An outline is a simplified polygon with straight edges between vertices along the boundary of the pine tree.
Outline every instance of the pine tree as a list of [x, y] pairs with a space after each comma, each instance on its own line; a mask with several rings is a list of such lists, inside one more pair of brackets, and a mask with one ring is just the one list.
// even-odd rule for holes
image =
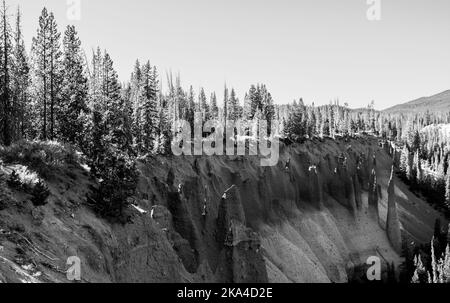
[[132, 145], [131, 124], [129, 115], [131, 111], [128, 104], [121, 97], [121, 86], [119, 82], [117, 73], [113, 66], [113, 62], [109, 54], [105, 51], [103, 59], [103, 76], [102, 80], [103, 88], [103, 95], [106, 102], [106, 110], [104, 114], [104, 119], [105, 123], [104, 125], [107, 136], [108, 144], [112, 144], [121, 151], [130, 151]]
[[414, 264], [416, 268], [414, 275], [412, 279], [411, 283], [426, 283], [428, 279], [428, 274], [423, 263], [420, 255], [419, 255], [415, 257]]
[[446, 246], [445, 254], [444, 256], [442, 268], [443, 272], [443, 282], [446, 283], [450, 283], [450, 244]]
[[159, 121], [159, 117], [157, 108], [158, 104], [157, 77], [156, 69], [151, 68], [150, 62], [147, 62], [142, 71], [142, 87], [140, 99], [140, 103], [142, 104], [142, 115], [140, 124], [142, 127], [143, 149], [145, 152], [149, 152], [153, 150], [155, 146], [154, 142], [158, 133]]
[[210, 110], [207, 100], [205, 92], [203, 88], [200, 89], [199, 98], [199, 103], [201, 114], [202, 112], [203, 121], [208, 121], [210, 118], [211, 117]]
[[447, 173], [446, 177], [445, 188], [445, 202], [448, 209], [450, 210], [450, 169]]
[[228, 100], [228, 104], [226, 108], [227, 108], [228, 112], [226, 116], [227, 116], [227, 120], [232, 121], [236, 121], [239, 117], [239, 101], [236, 96], [236, 94], [234, 89], [231, 89], [231, 92]]
[[[121, 86], [119, 83], [117, 73], [114, 68], [112, 59], [106, 51], [102, 54], [99, 48], [94, 55], [93, 64], [93, 76], [91, 77], [90, 104], [91, 111], [93, 112], [91, 128], [95, 129], [100, 132], [98, 136], [101, 140], [93, 142], [99, 142], [106, 147], [115, 149], [118, 151], [132, 153], [132, 142], [131, 119], [132, 108], [128, 100], [122, 99]], [[99, 147], [94, 150], [102, 149]]]
[[97, 176], [100, 169], [101, 171], [101, 163], [102, 155], [105, 155], [106, 145], [105, 141], [106, 131], [104, 125], [104, 114], [106, 111], [106, 102], [105, 102], [102, 90], [103, 60], [102, 54], [100, 48], [97, 48], [97, 50], [93, 51], [92, 66], [92, 72], [89, 78], [88, 106], [90, 114], [86, 127], [86, 146], [83, 146], [83, 150], [90, 160], [92, 169], [92, 175]]
[[244, 99], [243, 115], [243, 119], [247, 120], [248, 121], [252, 119], [252, 107], [251, 100], [247, 92]]
[[436, 259], [435, 248], [436, 242], [435, 244], [435, 239], [434, 236], [431, 242], [431, 263], [432, 271], [431, 275], [432, 279], [432, 283], [438, 283], [438, 262]]
[[413, 152], [415, 152], [419, 150], [420, 149], [421, 141], [419, 132], [417, 130], [413, 132], [411, 146]]
[[295, 142], [300, 141], [304, 139], [306, 135], [306, 130], [305, 113], [303, 105], [294, 105], [291, 113], [284, 127], [284, 132], [285, 136]]
[[103, 87], [102, 83], [103, 71], [103, 56], [99, 47], [92, 53], [92, 63], [91, 61], [92, 71], [89, 77], [89, 82], [88, 105], [91, 111], [97, 110], [101, 110], [103, 113], [106, 109], [106, 103], [104, 99], [102, 87]]
[[186, 107], [186, 121], [188, 121], [191, 127], [191, 129], [194, 129], [196, 106], [195, 99], [195, 94], [194, 90], [192, 86], [190, 86], [190, 87], [187, 99], [187, 106], [183, 106], [184, 101], [182, 104], [182, 107]]
[[117, 73], [114, 68], [112, 59], [106, 51], [102, 54], [98, 48], [93, 57], [93, 72], [90, 77], [89, 104], [91, 111], [91, 117], [89, 125], [89, 144], [86, 152], [91, 160], [92, 173], [100, 179], [100, 186], [96, 191], [97, 211], [104, 215], [122, 219], [127, 203], [127, 197], [133, 195], [136, 185], [135, 152], [132, 147], [132, 131], [131, 127], [132, 107], [130, 100], [130, 86], [123, 89], [119, 83]]
[[218, 119], [219, 114], [219, 110], [217, 102], [217, 98], [215, 93], [213, 93], [211, 94], [210, 103], [211, 119]]
[[60, 109], [58, 113], [58, 117], [60, 128], [60, 138], [65, 141], [75, 144], [82, 145], [84, 124], [86, 123], [85, 117], [89, 114], [86, 101], [88, 91], [87, 78], [84, 72], [84, 62], [81, 47], [81, 41], [79, 40], [77, 32], [74, 26], [68, 26], [65, 32], [63, 41], [64, 51], [62, 79], [61, 92], [61, 100]]
[[142, 107], [140, 103], [140, 97], [142, 82], [142, 76], [141, 65], [138, 59], [135, 64], [134, 70], [131, 76], [129, 96], [128, 97], [133, 107], [132, 121], [133, 141], [133, 146], [139, 153], [142, 148], [142, 141], [141, 124], [140, 126], [142, 111]]
[[169, 113], [168, 104], [160, 92], [159, 97], [159, 105], [158, 109], [159, 119], [158, 136], [158, 140], [155, 145], [154, 152], [158, 154], [167, 154], [170, 152], [170, 148], [172, 137], [171, 128], [170, 130]]
[[120, 93], [121, 87], [119, 82], [117, 73], [113, 66], [113, 62], [109, 54], [105, 50], [103, 57], [102, 64], [101, 69], [102, 67], [102, 76], [101, 80], [102, 86], [102, 92], [107, 101], [106, 100], [106, 104], [111, 105], [117, 105], [120, 101]]
[[275, 115], [275, 108], [273, 100], [271, 95], [267, 90], [265, 86], [263, 86], [262, 108], [263, 113], [263, 117], [267, 122], [267, 128], [268, 126], [267, 134], [270, 135], [272, 130], [272, 120], [274, 119]]
[[4, 144], [8, 146], [12, 143], [13, 137], [13, 107], [11, 97], [11, 85], [12, 55], [13, 49], [11, 41], [12, 39], [12, 31], [9, 24], [5, 0], [3, 0], [0, 17], [1, 15], [0, 35], [1, 43], [0, 60], [1, 58], [0, 69], [1, 82], [0, 92], [2, 104], [1, 105], [2, 112], [0, 117], [1, 119], [1, 136]]
[[49, 138], [53, 140], [55, 128], [55, 112], [57, 109], [57, 97], [59, 81], [59, 63], [61, 55], [60, 46], [60, 34], [57, 30], [57, 26], [52, 13], [49, 14], [46, 8], [44, 8], [39, 19], [39, 26], [36, 37], [33, 39], [32, 54], [34, 77], [33, 85], [36, 108], [40, 113], [40, 117], [36, 124], [41, 128], [40, 137], [45, 140]]
[[254, 90], [254, 87], [251, 87], [250, 92], [251, 93], [250, 95], [252, 102], [252, 112], [253, 112], [255, 116], [257, 112], [260, 111], [262, 112], [263, 108], [262, 100], [263, 96], [263, 89], [261, 85], [259, 84], [257, 85], [256, 86], [256, 90]]
[[133, 72], [131, 78], [131, 87], [133, 91], [138, 91], [140, 86], [141, 86], [142, 76], [141, 65], [139, 61], [140, 60], [136, 60]]
[[221, 120], [224, 122], [225, 127], [226, 129], [226, 123], [228, 119], [228, 115], [229, 111], [228, 112], [229, 96], [229, 91], [226, 85], [225, 86], [224, 92], [223, 109], [223, 116]]
[[56, 22], [53, 13], [50, 13], [48, 22], [49, 30], [49, 63], [50, 97], [50, 138], [52, 141], [55, 137], [55, 133], [56, 123], [55, 119], [59, 104], [58, 103], [58, 93], [61, 79], [60, 76], [61, 71], [60, 68], [60, 64], [62, 53], [60, 49], [60, 39], [61, 35], [58, 31]]
[[28, 58], [26, 53], [24, 40], [22, 35], [21, 20], [21, 13], [18, 7], [16, 18], [16, 27], [14, 39], [14, 48], [13, 52], [14, 58], [14, 64], [12, 72], [12, 82], [13, 108], [14, 130], [15, 140], [24, 138], [31, 133], [30, 116], [28, 89], [30, 84], [29, 73], [30, 70], [28, 62]]

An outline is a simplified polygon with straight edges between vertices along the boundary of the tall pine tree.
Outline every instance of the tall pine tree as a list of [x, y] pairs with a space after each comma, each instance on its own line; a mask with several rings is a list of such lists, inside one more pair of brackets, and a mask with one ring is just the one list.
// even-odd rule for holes
[[31, 135], [30, 113], [31, 114], [29, 103], [28, 89], [30, 84], [29, 72], [30, 70], [23, 37], [21, 23], [21, 10], [18, 8], [16, 16], [16, 25], [14, 39], [14, 50], [13, 48], [14, 63], [12, 73], [12, 93], [13, 99], [14, 139], [17, 140]]
[[57, 97], [60, 78], [59, 79], [61, 53], [60, 48], [60, 34], [57, 30], [57, 26], [53, 14], [48, 12], [46, 8], [44, 8], [39, 19], [39, 26], [36, 37], [33, 38], [32, 50], [33, 76], [33, 89], [36, 109], [40, 114], [36, 122], [36, 126], [40, 128], [39, 137], [44, 140], [53, 139], [55, 134], [55, 116], [58, 104]]
[[61, 92], [61, 101], [60, 108], [58, 112], [58, 117], [60, 128], [60, 138], [64, 141], [81, 145], [84, 138], [83, 129], [88, 111], [86, 100], [88, 91], [87, 78], [84, 72], [85, 68], [81, 47], [81, 41], [79, 40], [77, 32], [74, 26], [68, 26], [63, 39], [64, 53]]
[[11, 85], [12, 55], [13, 49], [11, 39], [12, 41], [12, 31], [8, 19], [8, 14], [5, 0], [3, 0], [0, 15], [1, 17], [0, 34], [1, 49], [0, 54], [0, 72], [1, 80], [0, 78], [1, 88], [0, 86], [1, 106], [2, 112], [0, 117], [1, 119], [1, 132], [3, 143], [7, 146], [11, 144], [13, 139], [13, 110], [11, 89]]
[[158, 133], [159, 121], [158, 108], [158, 91], [157, 74], [156, 69], [151, 68], [150, 62], [147, 62], [142, 71], [142, 86], [140, 100], [142, 107], [142, 113], [140, 125], [142, 126], [143, 149], [145, 152], [149, 152], [153, 150], [155, 146], [155, 140]]

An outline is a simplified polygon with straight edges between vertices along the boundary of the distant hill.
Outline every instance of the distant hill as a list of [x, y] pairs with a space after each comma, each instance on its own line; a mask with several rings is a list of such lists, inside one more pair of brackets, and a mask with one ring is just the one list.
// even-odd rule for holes
[[394, 106], [383, 111], [383, 112], [388, 113], [397, 113], [426, 112], [427, 110], [431, 112], [446, 112], [450, 111], [450, 89], [441, 93], [428, 97], [423, 97], [407, 103]]

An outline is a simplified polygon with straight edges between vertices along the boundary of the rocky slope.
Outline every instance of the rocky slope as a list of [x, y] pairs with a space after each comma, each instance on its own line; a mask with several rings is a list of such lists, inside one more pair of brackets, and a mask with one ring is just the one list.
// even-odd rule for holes
[[[388, 213], [388, 185], [392, 162], [388, 148], [382, 147], [374, 138], [361, 138], [348, 141], [317, 140], [281, 148], [279, 164], [275, 167], [262, 168], [257, 157], [157, 157], [139, 161], [140, 180], [134, 206], [129, 209], [130, 218], [127, 224], [113, 224], [96, 217], [85, 199], [93, 183], [81, 167], [72, 167], [69, 175], [62, 174], [51, 180], [47, 180], [51, 193], [48, 205], [35, 208], [26, 194], [8, 188], [3, 181], [0, 186], [0, 281], [67, 282], [65, 272], [68, 256], [78, 256], [81, 260], [83, 282], [333, 282], [364, 281], [366, 262], [370, 256], [378, 256], [383, 261], [384, 279], [388, 262], [398, 265], [402, 262], [398, 252], [398, 232], [385, 230]], [[432, 237], [434, 220], [440, 215], [418, 198], [413, 196], [401, 182], [395, 178], [389, 189], [395, 193], [395, 199], [389, 199], [390, 210], [395, 206], [399, 215], [389, 212], [389, 225], [401, 227], [403, 237], [415, 242], [427, 242]], [[0, 174], [6, 178], [15, 167], [3, 165]]]

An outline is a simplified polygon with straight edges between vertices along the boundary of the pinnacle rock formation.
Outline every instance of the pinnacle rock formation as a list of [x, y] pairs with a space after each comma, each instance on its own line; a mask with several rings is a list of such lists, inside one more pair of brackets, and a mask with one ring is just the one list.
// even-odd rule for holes
[[363, 205], [362, 201], [362, 197], [361, 186], [360, 184], [358, 175], [356, 174], [353, 178], [353, 185], [355, 193], [355, 199], [356, 205], [359, 210], [362, 210]]
[[268, 279], [266, 267], [261, 248], [261, 243], [259, 235], [250, 228], [246, 226], [246, 220], [242, 203], [239, 197], [239, 193], [237, 187], [231, 187], [224, 195], [221, 200], [217, 222], [217, 238], [219, 246], [221, 249], [217, 271], [218, 282], [225, 283], [247, 283], [251, 282], [262, 283], [267, 283]]
[[369, 183], [368, 202], [369, 214], [372, 218], [378, 222], [379, 222], [378, 201], [378, 191], [377, 178], [375, 169], [373, 169], [370, 178]]
[[320, 209], [322, 206], [323, 199], [322, 194], [322, 189], [321, 189], [319, 177], [316, 166], [311, 166], [309, 169], [310, 190], [310, 194], [311, 200], [316, 207]]
[[401, 253], [402, 244], [400, 224], [398, 216], [396, 199], [395, 194], [394, 167], [392, 169], [391, 176], [388, 188], [388, 209], [387, 220], [386, 224], [387, 224], [386, 228], [388, 237], [391, 244], [398, 253]]
[[352, 179], [349, 175], [347, 178], [348, 182], [346, 183], [348, 184], [349, 200], [350, 206], [355, 217], [356, 217], [358, 210], [356, 199], [356, 195], [355, 191], [353, 177]]

